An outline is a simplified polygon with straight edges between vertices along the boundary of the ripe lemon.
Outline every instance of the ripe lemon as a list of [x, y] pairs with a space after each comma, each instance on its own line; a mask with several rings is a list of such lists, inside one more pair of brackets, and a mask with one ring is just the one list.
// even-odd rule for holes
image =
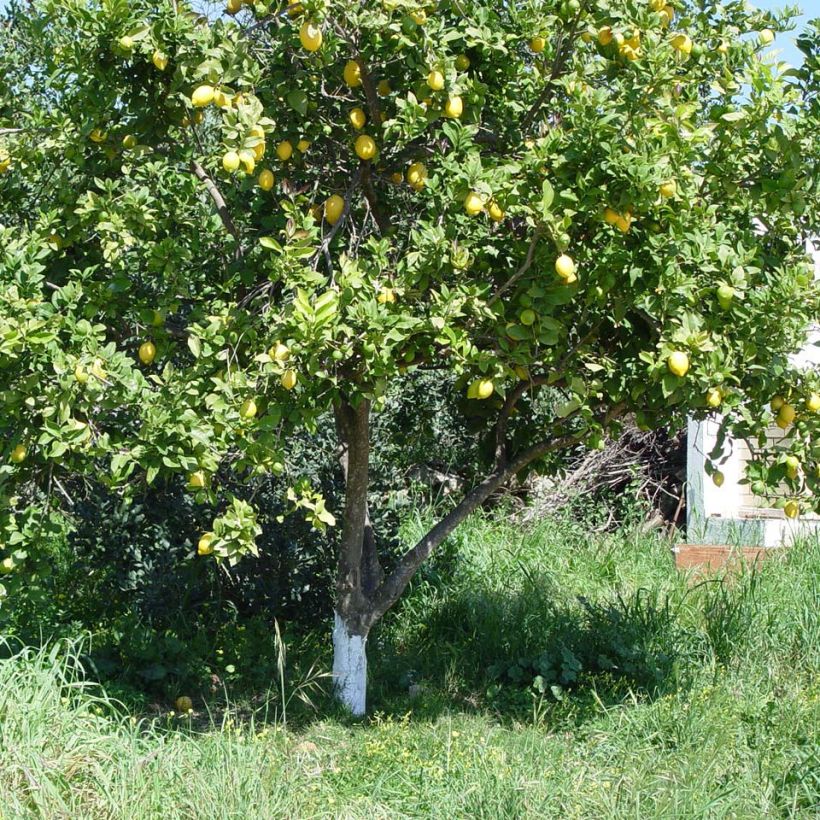
[[0, 561], [0, 574], [7, 575], [13, 571], [15, 567], [15, 563], [13, 558], [8, 557]]
[[377, 302], [381, 304], [394, 303], [396, 302], [396, 296], [394, 290], [390, 288], [385, 288], [377, 295]]
[[124, 51], [129, 52], [133, 49], [133, 40], [131, 36], [126, 35], [119, 38], [118, 43], [119, 47]]
[[776, 395], [771, 399], [770, 403], [770, 407], [773, 412], [778, 412], [783, 406], [785, 404], [785, 400], [782, 396]]
[[721, 391], [717, 388], [708, 388], [705, 399], [708, 407], [715, 408], [719, 407], [722, 401], [722, 396]]
[[154, 361], [157, 351], [156, 346], [150, 341], [145, 341], [139, 346], [138, 354], [140, 361], [145, 365], [149, 365]]
[[534, 53], [538, 54], [543, 52], [546, 44], [545, 38], [541, 36], [535, 36], [530, 39], [529, 44], [530, 50]]
[[625, 234], [629, 232], [631, 226], [631, 222], [632, 218], [631, 214], [627, 214], [623, 215], [618, 215], [618, 219], [616, 220], [615, 225], [621, 232]]
[[129, 134], [124, 136], [122, 140], [122, 144], [124, 149], [132, 149], [137, 146], [138, 142], [136, 136]]
[[443, 112], [445, 117], [457, 119], [463, 114], [463, 102], [461, 96], [450, 96], [445, 104]]
[[210, 85], [204, 84], [206, 85], [201, 85], [195, 89], [191, 96], [191, 102], [194, 107], [202, 108], [211, 104], [214, 100], [215, 89]]
[[774, 41], [775, 37], [774, 32], [770, 29], [767, 28], [760, 31], [758, 37], [760, 43], [764, 46], [768, 46]]
[[406, 176], [408, 183], [415, 188], [417, 187], [423, 187], [427, 176], [427, 170], [425, 165], [419, 161], [411, 164], [408, 168]]
[[574, 262], [571, 257], [565, 254], [561, 254], [556, 260], [554, 265], [557, 275], [563, 279], [568, 280], [576, 274], [576, 267]]
[[659, 192], [661, 197], [668, 198], [675, 196], [677, 192], [677, 188], [675, 180], [669, 180], [662, 183], [659, 187]]
[[357, 130], [361, 130], [364, 126], [366, 122], [366, 115], [362, 108], [356, 107], [351, 110], [349, 114], [349, 120], [352, 126]]
[[792, 424], [796, 416], [796, 410], [791, 404], [784, 403], [779, 410], [776, 417], [776, 423], [780, 428], [785, 430], [790, 424]]
[[199, 470], [190, 474], [188, 480], [188, 487], [195, 489], [201, 489], [207, 487], [207, 476], [205, 472], [201, 470]]
[[370, 136], [363, 134], [358, 137], [355, 141], [355, 151], [359, 158], [366, 161], [370, 160], [376, 155], [376, 145], [374, 141]]
[[269, 351], [269, 355], [274, 361], [283, 362], [289, 358], [290, 352], [289, 348], [281, 342], [276, 341]]
[[275, 181], [274, 174], [269, 169], [265, 169], [260, 172], [257, 181], [259, 187], [264, 191], [269, 191], [273, 188]]
[[383, 79], [378, 83], [377, 88], [377, 94], [382, 97], [386, 97], [391, 93], [392, 89], [389, 80]]
[[429, 72], [426, 82], [429, 88], [434, 91], [442, 91], [445, 85], [445, 79], [443, 74], [437, 70], [433, 70]]
[[344, 199], [338, 194], [334, 194], [325, 201], [324, 206], [324, 212], [325, 218], [329, 224], [333, 225], [338, 221], [342, 214], [344, 209], [345, 203]]
[[98, 144], [103, 142], [106, 138], [105, 132], [98, 128], [96, 128], [91, 131], [89, 135], [89, 139], [93, 142]]
[[675, 351], [667, 358], [667, 366], [670, 372], [679, 377], [685, 376], [690, 367], [690, 363], [688, 355], [682, 351]]
[[301, 26], [299, 34], [300, 41], [304, 49], [309, 52], [315, 52], [322, 46], [323, 36], [321, 30], [313, 21], [307, 20]]
[[478, 193], [474, 191], [470, 191], [464, 199], [464, 206], [465, 210], [469, 216], [476, 216], [484, 210], [484, 201], [482, 196]]
[[78, 383], [83, 384], [87, 384], [89, 377], [89, 375], [82, 365], [78, 364], [75, 369], [74, 374], [75, 379]]
[[240, 418], [244, 420], [249, 420], [255, 417], [258, 410], [256, 402], [253, 398], [247, 398], [242, 404], [239, 411]]
[[13, 448], [10, 456], [10, 460], [15, 464], [20, 464], [26, 459], [27, 455], [27, 449], [23, 444], [19, 444]]
[[714, 485], [719, 488], [722, 487], [725, 481], [725, 475], [720, 471], [718, 470], [713, 473], [712, 478]]
[[491, 219], [496, 222], [500, 222], [504, 219], [505, 213], [498, 203], [493, 200], [490, 203], [487, 209], [488, 214]]
[[298, 378], [295, 370], [288, 370], [283, 373], [280, 381], [283, 388], [289, 391], [295, 387]]
[[244, 172], [249, 175], [253, 173], [255, 169], [255, 163], [256, 159], [255, 152], [251, 150], [244, 149], [239, 152], [239, 156]]
[[176, 708], [179, 712], [186, 713], [193, 708], [193, 706], [191, 698], [186, 696], [181, 696], [176, 699], [175, 704]]
[[411, 12], [410, 16], [417, 25], [421, 26], [425, 24], [427, 19], [426, 11], [422, 10], [416, 10], [418, 11]]
[[224, 170], [230, 173], [234, 172], [239, 168], [240, 162], [240, 158], [238, 153], [232, 150], [225, 153], [222, 158], [222, 165]]
[[297, 150], [303, 154], [307, 152], [311, 145], [310, 141], [304, 139], [300, 139], [297, 144]]
[[809, 411], [813, 413], [820, 413], [820, 396], [816, 393], [812, 393], [806, 400], [806, 406]]
[[152, 62], [155, 67], [160, 71], [164, 71], [167, 66], [168, 62], [168, 57], [162, 52], [158, 50], [155, 50], [152, 55]]
[[212, 543], [215, 539], [214, 533], [208, 532], [201, 536], [198, 542], [197, 551], [198, 555], [205, 556], [213, 553], [213, 548]]
[[361, 85], [361, 67], [355, 60], [349, 60], [345, 65], [343, 71], [343, 78], [345, 83], [351, 88], [355, 88]]
[[796, 519], [799, 515], [800, 510], [798, 502], [793, 500], [789, 500], [783, 507], [784, 514], [787, 518], [792, 519]]
[[490, 397], [494, 391], [494, 384], [492, 380], [486, 379], [482, 379], [477, 382], [476, 389], [476, 398], [480, 400], [484, 400]]
[[665, 0], [650, 0], [649, 4], [652, 11], [657, 12], [661, 12], [666, 4]]
[[606, 207], [604, 211], [604, 219], [606, 223], [615, 226], [620, 217], [620, 214], [610, 207]]
[[284, 162], [291, 158], [293, 151], [292, 145], [289, 140], [284, 140], [277, 145], [276, 152], [279, 159]]
[[391, 174], [390, 179], [394, 184], [399, 185], [405, 180], [401, 172], [396, 171]]
[[235, 15], [241, 10], [242, 6], [242, 0], [227, 0], [226, 7], [226, 12], [230, 15]]
[[455, 68], [459, 71], [467, 71], [470, 66], [470, 59], [465, 54], [461, 54], [455, 57]]
[[252, 149], [254, 154], [255, 160], [261, 160], [264, 156], [266, 149], [266, 145], [264, 141], [256, 144]]
[[693, 44], [688, 35], [682, 33], [678, 33], [671, 38], [671, 44], [673, 48], [683, 54], [687, 55], [691, 54]]
[[597, 34], [597, 38], [599, 43], [603, 46], [608, 46], [612, 41], [613, 37], [613, 33], [611, 27], [607, 26], [600, 28]]

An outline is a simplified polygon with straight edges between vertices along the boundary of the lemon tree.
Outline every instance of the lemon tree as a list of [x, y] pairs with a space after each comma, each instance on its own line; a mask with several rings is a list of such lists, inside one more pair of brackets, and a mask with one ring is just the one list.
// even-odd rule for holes
[[[36, 0], [8, 8], [0, 30], [0, 384], [3, 400], [0, 487], [4, 592], [39, 569], [37, 545], [46, 521], [72, 516], [68, 477], [98, 482], [126, 495], [160, 482], [180, 481], [215, 513], [210, 530], [191, 534], [191, 559], [230, 565], [256, 550], [255, 485], [278, 480], [294, 511], [320, 527], [339, 527], [334, 673], [338, 696], [357, 715], [365, 710], [366, 640], [371, 627], [395, 603], [418, 568], [469, 514], [520, 471], [547, 462], [559, 467], [566, 448], [598, 447], [632, 415], [646, 428], [719, 413], [724, 433], [745, 437], [754, 452], [748, 478], [756, 492], [775, 495], [788, 516], [817, 507], [819, 376], [789, 364], [818, 314], [818, 292], [803, 242], [817, 224], [817, 28], [800, 40], [808, 60], [799, 72], [779, 63], [769, 52], [788, 15], [754, 11], [742, 3], [581, 0], [506, 3], [392, 0], [363, 5], [320, 0], [282, 4], [230, 0], [224, 12], [206, 15], [184, 2]], [[368, 512], [370, 422], [402, 379], [424, 372], [454, 378], [467, 412], [491, 441], [493, 466], [417, 543], [387, 565]], [[335, 416], [347, 492], [343, 509], [330, 510], [289, 459], [289, 438], [330, 410]], [[769, 449], [765, 430], [775, 421], [787, 431], [782, 447]], [[722, 435], [708, 468], [720, 476]]]

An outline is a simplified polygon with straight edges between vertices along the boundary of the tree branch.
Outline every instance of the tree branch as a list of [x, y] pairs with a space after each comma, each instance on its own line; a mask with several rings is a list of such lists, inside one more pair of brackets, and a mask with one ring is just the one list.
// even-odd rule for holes
[[190, 164], [190, 170], [204, 185], [214, 203], [219, 216], [225, 228], [233, 237], [236, 244], [236, 248], [234, 254], [236, 260], [242, 257], [242, 252], [239, 235], [238, 231], [233, 221], [224, 199], [214, 182], [199, 162], [193, 159]]
[[509, 419], [518, 402], [529, 388], [537, 388], [548, 383], [547, 377], [539, 376], [520, 381], [507, 395], [496, 424], [495, 437], [495, 456], [497, 468], [502, 468], [506, 466], [507, 458], [507, 450], [506, 433]]
[[537, 245], [543, 233], [543, 229], [539, 227], [535, 231], [530, 243], [525, 261], [513, 275], [503, 284], [498, 288], [488, 301], [486, 305], [491, 306], [499, 299], [501, 295], [511, 287], [529, 270], [532, 265]]

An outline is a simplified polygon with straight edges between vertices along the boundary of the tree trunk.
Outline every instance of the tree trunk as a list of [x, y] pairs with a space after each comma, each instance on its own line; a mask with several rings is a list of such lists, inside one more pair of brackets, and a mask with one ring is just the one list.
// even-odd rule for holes
[[355, 716], [364, 716], [366, 708], [367, 666], [366, 649], [367, 635], [355, 634], [339, 613], [335, 611], [335, 621], [333, 633], [333, 677], [334, 693], [339, 702]]
[[335, 696], [355, 716], [364, 715], [366, 706], [366, 639], [374, 619], [372, 595], [383, 579], [375, 541], [368, 514], [367, 495], [369, 484], [369, 401], [363, 400], [356, 406], [343, 401], [335, 406], [335, 415], [340, 444], [339, 457], [345, 480], [345, 508], [339, 552], [336, 590], [335, 623], [333, 633], [333, 683]]

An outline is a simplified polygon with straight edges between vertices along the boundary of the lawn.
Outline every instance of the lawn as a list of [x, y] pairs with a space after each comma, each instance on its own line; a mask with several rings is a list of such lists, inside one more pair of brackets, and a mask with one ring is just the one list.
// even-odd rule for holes
[[475, 518], [421, 577], [371, 640], [371, 713], [363, 723], [346, 719], [320, 697], [310, 711], [296, 697], [305, 681], [286, 673], [283, 678], [294, 716], [285, 722], [280, 707], [266, 712], [261, 700], [217, 706], [197, 698], [194, 715], [128, 710], [77, 671], [75, 658], [83, 646], [63, 643], [25, 650], [0, 663], [0, 816], [57, 818], [582, 817], [815, 817], [820, 807], [820, 594], [820, 544], [802, 544], [756, 571], [696, 584], [674, 572], [666, 539], [629, 528], [615, 534], [597, 534], [587, 525], [551, 519], [524, 530], [504, 521]]

